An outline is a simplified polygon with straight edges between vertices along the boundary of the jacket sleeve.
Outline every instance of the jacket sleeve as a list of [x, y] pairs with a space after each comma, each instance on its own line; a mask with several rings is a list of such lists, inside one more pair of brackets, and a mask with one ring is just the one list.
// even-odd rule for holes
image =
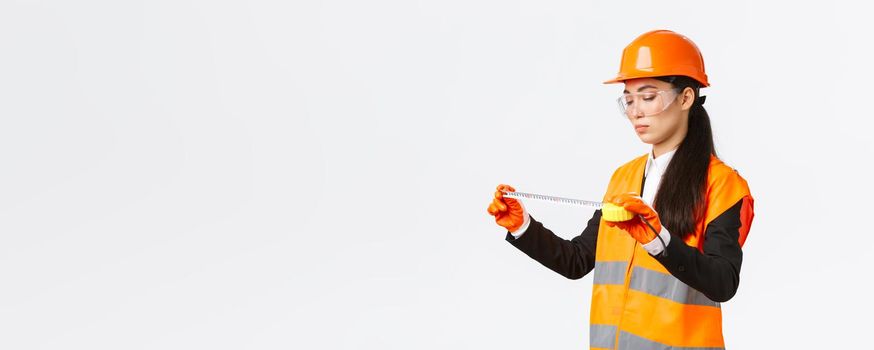
[[546, 267], [570, 279], [580, 279], [594, 268], [597, 237], [602, 211], [597, 209], [580, 235], [570, 240], [556, 236], [552, 231], [544, 227], [543, 224], [531, 217], [528, 229], [516, 240], [508, 231], [506, 239], [509, 243]]
[[706, 226], [702, 248], [703, 253], [696, 248], [686, 244], [678, 237], [673, 237], [666, 249], [667, 254], [662, 254], [655, 256], [670, 273], [681, 281], [704, 294], [713, 301], [723, 302], [732, 298], [737, 291], [742, 260], [742, 251], [738, 240], [741, 227], [741, 213], [748, 202], [741, 198], [737, 203], [714, 219]]

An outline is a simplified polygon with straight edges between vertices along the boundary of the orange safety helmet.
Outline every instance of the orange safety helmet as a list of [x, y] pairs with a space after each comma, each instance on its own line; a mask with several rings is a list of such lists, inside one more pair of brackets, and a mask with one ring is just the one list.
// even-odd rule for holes
[[621, 82], [625, 80], [637, 78], [679, 75], [690, 77], [702, 84], [702, 88], [709, 86], [702, 55], [697, 46], [687, 37], [669, 30], [654, 30], [643, 34], [635, 39], [623, 50], [622, 59], [619, 72], [616, 78], [604, 82], [605, 84]]

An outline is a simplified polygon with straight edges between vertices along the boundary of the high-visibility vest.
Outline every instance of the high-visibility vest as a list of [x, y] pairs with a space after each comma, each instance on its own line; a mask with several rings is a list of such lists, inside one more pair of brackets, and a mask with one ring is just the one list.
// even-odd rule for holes
[[[590, 322], [590, 349], [631, 349], [636, 350], [680, 348], [685, 349], [724, 349], [720, 303], [712, 301], [700, 292], [690, 287], [673, 276], [634, 239], [626, 232], [616, 227], [608, 227], [602, 220], [598, 232]], [[742, 246], [747, 236], [752, 219], [752, 200], [747, 183], [736, 171], [711, 155], [707, 184], [705, 216], [697, 223], [695, 233], [682, 240], [674, 236], [670, 244], [687, 244], [701, 251], [706, 225], [742, 199], [750, 202], [742, 209], [739, 241]], [[634, 191], [641, 194], [643, 176], [648, 155], [644, 155], [625, 164], [616, 170], [610, 181], [604, 200], [613, 195]]]

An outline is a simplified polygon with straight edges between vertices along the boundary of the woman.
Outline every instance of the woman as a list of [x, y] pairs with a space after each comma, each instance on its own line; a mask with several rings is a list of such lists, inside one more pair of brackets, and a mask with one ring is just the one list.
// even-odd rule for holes
[[570, 279], [579, 279], [594, 270], [590, 328], [590, 348], [609, 349], [723, 348], [720, 303], [729, 300], [738, 288], [743, 245], [753, 218], [753, 200], [746, 182], [739, 174], [716, 157], [709, 117], [703, 106], [705, 98], [699, 95], [700, 88], [709, 86], [701, 54], [696, 45], [684, 36], [667, 30], [657, 30], [642, 34], [624, 49], [618, 77], [604, 83], [624, 83], [625, 88], [618, 104], [642, 141], [653, 146], [651, 151], [624, 164], [614, 172], [603, 199], [638, 215], [626, 222], [602, 221], [601, 210], [596, 211], [581, 234], [571, 240], [561, 239], [528, 214], [520, 201], [503, 197], [503, 192], [516, 191], [509, 185], [499, 185], [488, 211], [499, 225], [507, 229], [507, 241], [545, 266]]

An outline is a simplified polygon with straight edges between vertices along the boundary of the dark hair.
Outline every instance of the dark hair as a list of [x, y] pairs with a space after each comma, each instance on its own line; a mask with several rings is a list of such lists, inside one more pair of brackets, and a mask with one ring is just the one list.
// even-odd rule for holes
[[707, 178], [711, 155], [716, 155], [709, 116], [702, 104], [699, 93], [700, 83], [695, 80], [685, 76], [669, 76], [655, 78], [670, 83], [681, 94], [687, 86], [694, 90], [694, 101], [689, 113], [687, 134], [675, 152], [660, 182], [655, 201], [655, 209], [659, 216], [661, 223], [673, 234], [684, 239], [694, 233], [699, 218], [704, 215], [706, 207], [706, 200]]

